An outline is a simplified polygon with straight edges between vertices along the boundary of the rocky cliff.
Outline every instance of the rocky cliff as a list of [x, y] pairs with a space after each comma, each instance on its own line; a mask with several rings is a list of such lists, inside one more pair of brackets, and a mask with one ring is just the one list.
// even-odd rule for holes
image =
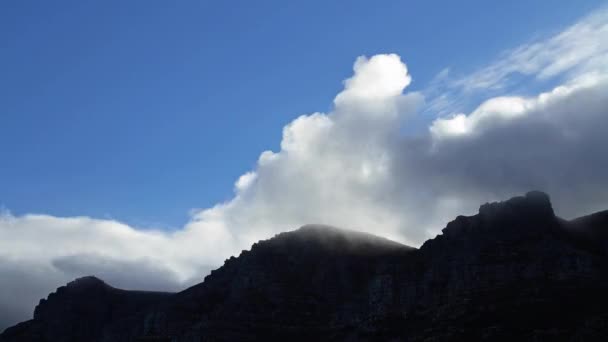
[[0, 341], [238, 341], [269, 339], [310, 340], [391, 340], [414, 341], [475, 340], [501, 341], [522, 340], [604, 341], [608, 335], [608, 211], [569, 221], [562, 220], [554, 215], [548, 196], [539, 192], [532, 192], [506, 201], [482, 205], [477, 216], [458, 216], [435, 238], [416, 249], [371, 235], [322, 226], [306, 226], [257, 243], [210, 274], [202, 283], [175, 294], [126, 291], [115, 289], [95, 278], [83, 278], [60, 288], [37, 306], [33, 319], [6, 330], [0, 337]]

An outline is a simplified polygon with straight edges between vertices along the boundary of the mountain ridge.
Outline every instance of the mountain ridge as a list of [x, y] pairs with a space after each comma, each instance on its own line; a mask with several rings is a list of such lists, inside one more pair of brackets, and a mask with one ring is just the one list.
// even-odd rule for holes
[[[175, 294], [148, 293], [115, 289], [96, 278], [86, 277], [70, 283], [37, 306], [33, 319], [6, 330], [0, 337], [0, 341], [131, 341], [157, 339], [171, 341], [284, 339], [305, 340], [321, 336], [328, 340], [382, 340], [391, 339], [408, 341], [470, 339], [478, 340], [545, 339], [571, 341], [601, 339], [608, 333], [608, 252], [608, 210], [568, 221], [556, 217], [547, 194], [535, 191], [504, 201], [483, 204], [476, 215], [458, 217], [446, 225], [441, 234], [427, 241], [418, 249], [370, 234], [319, 225], [308, 225], [256, 243], [248, 250], [226, 260], [223, 266], [212, 272], [200, 283]], [[86, 304], [76, 318], [70, 310], [74, 297]], [[95, 322], [94, 329], [81, 330], [82, 321]], [[112, 303], [112, 309], [104, 311], [107, 303], [128, 302], [127, 308]], [[104, 300], [88, 302], [95, 292]]]

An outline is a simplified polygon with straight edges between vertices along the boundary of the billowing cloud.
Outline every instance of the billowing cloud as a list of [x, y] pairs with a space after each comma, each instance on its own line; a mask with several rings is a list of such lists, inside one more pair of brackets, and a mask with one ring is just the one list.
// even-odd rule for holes
[[[604, 56], [595, 56], [607, 45], [605, 25], [594, 15], [592, 29], [595, 39], [584, 39], [591, 53], [573, 62], [559, 62], [565, 56], [557, 54], [552, 61], [541, 47], [534, 48], [543, 58], [527, 51], [524, 60], [538, 58], [544, 61], [524, 70], [539, 77], [555, 73], [568, 73], [562, 83], [535, 96], [500, 96], [487, 99], [471, 112], [439, 117], [429, 122], [429, 129], [416, 135], [402, 133], [410, 117], [437, 103], [426, 102], [422, 93], [405, 91], [412, 79], [400, 56], [392, 54], [358, 58], [354, 65], [354, 74], [344, 82], [344, 88], [335, 98], [331, 112], [299, 116], [284, 127], [280, 151], [262, 151], [254, 168], [236, 180], [232, 200], [193, 213], [190, 222], [176, 231], [145, 230], [114, 221], [82, 217], [64, 218], [41, 215], [14, 216], [6, 211], [0, 219], [0, 326], [27, 318], [36, 302], [54, 288], [79, 275], [96, 274], [119, 287], [173, 290], [200, 281], [209, 270], [256, 241], [307, 223], [322, 223], [370, 232], [417, 246], [437, 232], [455, 215], [473, 213], [482, 201], [501, 199], [533, 189], [545, 190], [551, 194], [558, 214], [569, 217], [608, 207], [608, 178], [604, 177], [608, 169], [608, 136], [604, 132], [608, 114], [608, 72]], [[558, 40], [563, 51], [569, 51], [566, 38], [576, 34], [570, 29], [538, 44], [554, 46]], [[450, 77], [447, 68], [442, 77]]]

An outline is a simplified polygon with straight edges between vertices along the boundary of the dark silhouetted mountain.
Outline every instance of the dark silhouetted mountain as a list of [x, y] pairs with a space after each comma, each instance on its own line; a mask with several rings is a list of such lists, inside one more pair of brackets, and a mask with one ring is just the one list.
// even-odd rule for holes
[[427, 341], [465, 340], [505, 341], [523, 340], [546, 341], [604, 341], [608, 336], [608, 211], [568, 221], [555, 217], [548, 196], [539, 191], [502, 202], [481, 205], [478, 215], [457, 217], [436, 237], [417, 249], [371, 235], [324, 226], [310, 225], [254, 244], [251, 249], [229, 259], [201, 283], [176, 294], [127, 291], [115, 289], [92, 277], [79, 279], [59, 289], [36, 307], [33, 319], [8, 329], [0, 336], [0, 341], [157, 341], [364, 340]]
[[46, 299], [42, 299], [34, 311], [34, 319], [6, 329], [0, 337], [0, 341], [102, 341], [101, 336], [111, 336], [115, 334], [125, 335], [124, 340], [132, 340], [142, 334], [138, 324], [145, 316], [146, 312], [171, 295], [171, 293], [139, 291], [129, 291], [113, 288], [97, 278], [91, 276], [77, 279], [59, 288]]

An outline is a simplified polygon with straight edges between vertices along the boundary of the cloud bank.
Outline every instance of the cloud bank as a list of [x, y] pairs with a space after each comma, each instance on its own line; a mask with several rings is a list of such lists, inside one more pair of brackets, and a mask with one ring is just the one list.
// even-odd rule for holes
[[[5, 211], [0, 217], [0, 328], [31, 317], [33, 306], [51, 290], [77, 276], [94, 274], [119, 287], [158, 290], [176, 290], [200, 281], [208, 271], [256, 241], [307, 223], [322, 223], [370, 232], [417, 246], [437, 232], [456, 215], [473, 213], [482, 202], [501, 199], [533, 189], [550, 192], [558, 214], [568, 217], [608, 208], [608, 160], [606, 127], [608, 116], [608, 18], [605, 11], [587, 18], [555, 36], [505, 53], [498, 62], [450, 85], [452, 92], [407, 92], [411, 77], [405, 63], [395, 54], [360, 57], [355, 61], [352, 76], [344, 81], [344, 88], [335, 98], [331, 112], [302, 115], [285, 126], [279, 151], [265, 151], [260, 154], [256, 167], [235, 181], [234, 196], [230, 201], [194, 213], [189, 223], [177, 231], [147, 230], [129, 226], [120, 222], [83, 217], [56, 217], [44, 215], [15, 216]], [[502, 83], [514, 69], [539, 78], [562, 76], [560, 84], [533, 96], [499, 96], [488, 99], [471, 112], [438, 117], [430, 122], [428, 130], [415, 135], [402, 133], [410, 117], [440, 103], [449, 105], [455, 90], [478, 85], [490, 88]], [[504, 65], [518, 64], [516, 69]]]

